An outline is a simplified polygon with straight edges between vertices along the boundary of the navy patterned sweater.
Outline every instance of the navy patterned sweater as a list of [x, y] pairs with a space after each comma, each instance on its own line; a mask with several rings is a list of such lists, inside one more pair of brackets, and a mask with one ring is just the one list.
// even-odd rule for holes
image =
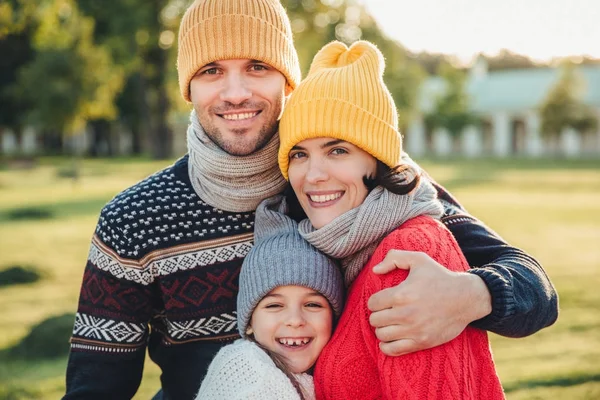
[[[161, 367], [162, 399], [193, 399], [213, 357], [221, 347], [237, 338], [236, 305], [239, 272], [243, 259], [252, 246], [254, 213], [235, 213], [214, 208], [203, 202], [194, 192], [188, 174], [187, 155], [171, 166], [149, 177], [119, 194], [103, 208], [93, 237], [81, 288], [67, 369], [67, 392], [64, 399], [128, 399], [133, 397], [141, 381], [146, 348], [152, 360]], [[493, 313], [473, 325], [507, 336], [525, 336], [553, 323], [557, 316], [557, 295], [545, 273], [537, 261], [520, 250], [510, 246], [482, 223], [466, 213], [454, 198], [438, 185], [439, 195], [447, 211], [442, 220], [455, 236], [475, 274], [484, 279], [492, 295]]]

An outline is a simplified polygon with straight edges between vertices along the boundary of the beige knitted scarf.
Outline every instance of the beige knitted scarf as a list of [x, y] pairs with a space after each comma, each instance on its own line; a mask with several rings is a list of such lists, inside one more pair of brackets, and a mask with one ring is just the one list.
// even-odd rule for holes
[[417, 188], [407, 195], [396, 195], [379, 186], [372, 190], [361, 205], [341, 215], [325, 226], [319, 229], [315, 229], [307, 218], [299, 223], [299, 230], [302, 236], [315, 247], [331, 257], [341, 260], [342, 267], [344, 271], [346, 285], [349, 286], [358, 275], [373, 253], [378, 245], [386, 236], [403, 223], [420, 215], [428, 215], [435, 218], [440, 218], [443, 211], [442, 205], [437, 198], [437, 192], [429, 181], [422, 179]]
[[248, 156], [233, 156], [228, 154], [215, 144], [206, 134], [194, 110], [190, 118], [191, 122], [187, 132], [187, 141], [189, 157], [188, 165], [190, 180], [195, 191], [202, 200], [213, 207], [227, 211], [238, 212], [254, 211], [262, 200], [282, 192], [286, 183], [278, 167], [277, 156], [279, 145], [279, 135], [275, 134], [265, 147]]

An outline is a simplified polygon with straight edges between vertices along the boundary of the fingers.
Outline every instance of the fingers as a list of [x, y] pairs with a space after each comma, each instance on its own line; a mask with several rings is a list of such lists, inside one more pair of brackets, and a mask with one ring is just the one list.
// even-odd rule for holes
[[401, 323], [402, 322], [398, 315], [399, 310], [392, 308], [388, 308], [375, 312], [371, 313], [369, 320], [370, 324], [375, 328], [379, 328], [392, 325]]
[[398, 306], [401, 301], [400, 295], [398, 295], [398, 287], [390, 287], [392, 288], [387, 288], [373, 294], [369, 299], [367, 305], [370, 311], [376, 312]]
[[393, 249], [388, 252], [383, 260], [373, 268], [373, 272], [377, 274], [384, 274], [392, 271], [397, 268], [401, 269], [410, 270], [413, 266], [418, 264], [418, 261], [422, 259], [425, 253], [418, 252], [398, 250]]
[[407, 331], [406, 327], [402, 325], [389, 325], [378, 328], [376, 328], [375, 333], [376, 337], [382, 342], [392, 342], [400, 340], [409, 338], [414, 339]]
[[388, 356], [398, 356], [417, 351], [421, 349], [415, 341], [411, 339], [402, 339], [397, 341], [389, 342], [381, 342], [379, 345], [381, 351]]

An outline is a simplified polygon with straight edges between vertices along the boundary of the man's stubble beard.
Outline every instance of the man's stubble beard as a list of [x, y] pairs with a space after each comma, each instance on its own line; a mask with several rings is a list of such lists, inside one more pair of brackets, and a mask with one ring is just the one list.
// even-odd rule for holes
[[[204, 116], [196, 107], [196, 113], [203, 128], [208, 138], [220, 148], [228, 154], [234, 156], [248, 156], [264, 148], [267, 144], [278, 131], [279, 120], [283, 107], [283, 102], [279, 99], [275, 104], [281, 104], [279, 112], [274, 113], [271, 119], [264, 124], [259, 131], [257, 139], [254, 143], [248, 143], [241, 148], [237, 148], [238, 142], [227, 141], [223, 136], [222, 132], [215, 126], [211, 123], [210, 118], [204, 118]], [[230, 130], [235, 134], [244, 135], [246, 130]]]
[[[208, 137], [218, 146], [229, 155], [236, 156], [247, 156], [257, 152], [266, 146], [271, 139], [278, 132], [278, 125], [277, 121], [261, 126], [257, 140], [254, 144], [250, 143], [241, 148], [237, 148], [235, 143], [228, 142], [223, 139], [220, 131], [217, 129], [210, 133], [206, 131]], [[245, 130], [232, 130], [233, 133], [243, 135]]]

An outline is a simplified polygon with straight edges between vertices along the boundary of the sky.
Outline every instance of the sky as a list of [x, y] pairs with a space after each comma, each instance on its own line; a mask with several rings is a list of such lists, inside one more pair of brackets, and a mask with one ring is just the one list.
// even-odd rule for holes
[[362, 0], [371, 14], [385, 33], [412, 51], [423, 51], [453, 54], [464, 62], [468, 62], [476, 53], [482, 52], [491, 55], [503, 48], [525, 55], [536, 60], [547, 61], [553, 57], [575, 55], [588, 55], [600, 59], [600, 0]]

